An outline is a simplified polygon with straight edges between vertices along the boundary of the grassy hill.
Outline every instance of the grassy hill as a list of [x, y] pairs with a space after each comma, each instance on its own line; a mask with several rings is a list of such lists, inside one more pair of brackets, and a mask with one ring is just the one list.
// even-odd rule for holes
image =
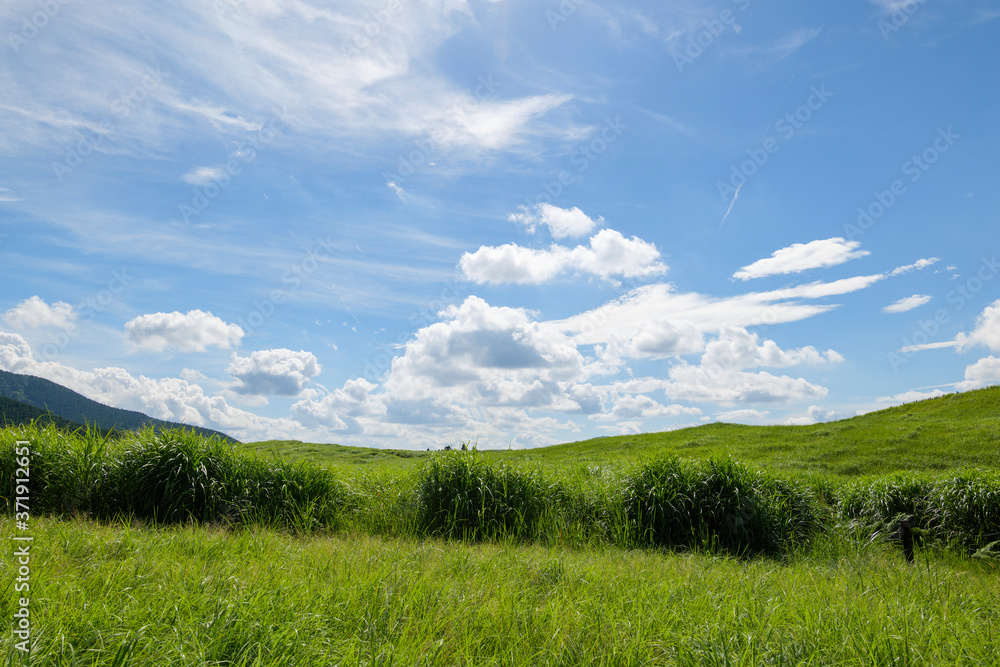
[[0, 370], [0, 396], [21, 402], [79, 424], [88, 423], [106, 432], [111, 429], [126, 430], [138, 430], [150, 425], [157, 429], [170, 428], [184, 428], [191, 429], [207, 437], [215, 435], [227, 440], [235, 442], [231, 437], [214, 430], [156, 419], [139, 412], [111, 407], [92, 400], [59, 384], [39, 377], [12, 373]]
[[[764, 466], [779, 473], [784, 471], [845, 478], [902, 471], [934, 471], [970, 467], [1000, 469], [1000, 386], [901, 405], [839, 421], [805, 426], [753, 426], [717, 423], [667, 432], [601, 438], [529, 450], [483, 452], [491, 460], [526, 463], [567, 472], [643, 461], [668, 454], [697, 459], [729, 455], [745, 462]], [[248, 450], [313, 461], [334, 466], [406, 469], [421, 465], [431, 453], [302, 443], [297, 441], [266, 441], [244, 445]]]

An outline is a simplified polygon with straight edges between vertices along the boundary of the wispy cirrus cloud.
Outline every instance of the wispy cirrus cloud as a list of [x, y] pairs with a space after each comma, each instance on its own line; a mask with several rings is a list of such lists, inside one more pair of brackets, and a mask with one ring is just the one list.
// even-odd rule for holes
[[928, 295], [915, 295], [909, 297], [905, 297], [883, 308], [883, 312], [890, 313], [900, 313], [907, 312], [923, 305], [932, 300], [932, 297]]
[[768, 258], [762, 259], [743, 267], [732, 276], [743, 281], [767, 276], [797, 273], [816, 268], [827, 268], [869, 255], [868, 251], [858, 250], [860, 242], [847, 240], [839, 236], [830, 239], [818, 240], [803, 244], [799, 243], [777, 250]]
[[[335, 8], [306, 0], [294, 3], [206, 3], [185, 0], [155, 13], [132, 12], [112, 3], [90, 3], [85, 9], [68, 3], [46, 29], [45, 58], [21, 59], [18, 67], [0, 66], [0, 83], [19, 103], [0, 106], [0, 145], [11, 149], [64, 143], [80, 132], [103, 133], [102, 125], [113, 124], [114, 137], [97, 148], [101, 151], [171, 146], [197, 135], [238, 135], [257, 130], [277, 112], [296, 131], [343, 142], [433, 136], [444, 150], [499, 151], [515, 148], [535, 136], [572, 135], [580, 130], [564, 118], [557, 124], [536, 125], [542, 117], [573, 99], [560, 92], [521, 96], [509, 95], [489, 71], [481, 73], [487, 89], [474, 78], [466, 84], [445, 78], [430, 62], [445, 40], [471, 25], [471, 11], [465, 0], [426, 0], [413, 4], [403, 3], [373, 38], [364, 32], [371, 21], [369, 4], [358, 0], [341, 3]], [[120, 114], [116, 104], [154, 65], [162, 77], [130, 114]], [[160, 59], [151, 61], [142, 45], [148, 39], [160, 45]]]

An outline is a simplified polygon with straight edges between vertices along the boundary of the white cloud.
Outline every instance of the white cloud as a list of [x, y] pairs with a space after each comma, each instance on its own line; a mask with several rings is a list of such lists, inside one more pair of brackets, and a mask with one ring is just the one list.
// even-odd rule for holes
[[[514, 98], [492, 75], [456, 84], [438, 72], [439, 49], [458, 33], [476, 25], [466, 0], [424, 0], [403, 4], [384, 22], [374, 21], [370, 2], [347, 0], [334, 6], [309, 0], [290, 3], [182, 0], [154, 13], [124, 12], [112, 3], [94, 3], [82, 9], [67, 3], [45, 30], [50, 37], [49, 56], [10, 70], [4, 87], [17, 92], [18, 105], [0, 108], [0, 146], [9, 149], [78, 141], [77, 131], [94, 132], [108, 118], [114, 140], [99, 149], [138, 154], [152, 146], [165, 147], [183, 137], [223, 134], [243, 140], [279, 111], [283, 120], [298, 131], [341, 145], [346, 141], [420, 139], [441, 153], [514, 150], [536, 137], [559, 138], [578, 136], [582, 129], [563, 119], [547, 122], [544, 117], [573, 98], [560, 92]], [[143, 35], [170, 58], [147, 83], [150, 66], [148, 51], [132, 48], [133, 35]], [[144, 86], [144, 101], [130, 108], [108, 103], [133, 86]]]
[[760, 342], [758, 336], [738, 327], [726, 326], [721, 329], [717, 338], [707, 344], [699, 366], [695, 366], [682, 361], [669, 368], [666, 381], [659, 384], [667, 395], [675, 400], [723, 403], [785, 403], [808, 399], [824, 398], [829, 391], [825, 388], [811, 383], [802, 378], [775, 375], [765, 372], [750, 372], [743, 369], [765, 366], [789, 366], [803, 364], [835, 363], [843, 360], [842, 356], [832, 350], [822, 353], [810, 346], [792, 350], [782, 350], [771, 340]]
[[703, 334], [693, 322], [686, 320], [659, 319], [640, 323], [637, 329], [626, 339], [612, 335], [610, 352], [634, 358], [662, 358], [671, 356], [691, 354], [701, 352], [704, 348]]
[[16, 195], [13, 191], [7, 188], [0, 187], [0, 202], [15, 202], [23, 200]]
[[913, 390], [890, 396], [877, 397], [876, 402], [883, 403], [889, 403], [895, 405], [919, 401], [946, 395], [947, 392], [935, 388], [933, 391], [925, 391]]
[[904, 403], [912, 403], [915, 401], [924, 401], [930, 398], [936, 398], [939, 396], [945, 396], [948, 392], [937, 389], [930, 391], [921, 391], [915, 389], [891, 396], [880, 396], [874, 400], [877, 403], [888, 403], [892, 405], [901, 405]]
[[394, 359], [384, 386], [397, 399], [443, 398], [451, 395], [459, 403], [544, 407], [554, 404], [562, 393], [561, 383], [582, 379], [584, 375], [584, 360], [578, 351], [564, 335], [533, 320], [531, 313], [521, 308], [493, 307], [480, 298], [472, 295], [459, 306], [451, 306], [441, 313], [442, 321], [420, 329], [412, 340], [405, 344], [403, 354]]
[[187, 313], [178, 312], [145, 314], [131, 320], [125, 324], [126, 338], [141, 348], [154, 351], [171, 349], [183, 352], [200, 352], [214, 346], [227, 349], [237, 345], [245, 334], [241, 327], [235, 324], [228, 324], [211, 313], [193, 309]]
[[466, 278], [478, 283], [497, 283], [538, 284], [548, 281], [563, 271], [568, 263], [569, 250], [560, 246], [554, 246], [549, 250], [537, 250], [523, 247], [516, 244], [507, 244], [498, 247], [484, 246], [472, 253], [464, 253], [460, 260], [459, 267]]
[[958, 350], [962, 351], [980, 345], [987, 346], [992, 352], [1000, 352], [1000, 300], [996, 300], [978, 316], [975, 329], [970, 333], [959, 333], [955, 340]]
[[78, 314], [70, 304], [60, 301], [50, 305], [38, 296], [32, 296], [5, 312], [3, 319], [9, 325], [17, 329], [32, 329], [45, 327], [66, 328], [72, 326]]
[[388, 188], [394, 192], [399, 199], [405, 200], [407, 193], [403, 188], [393, 181], [386, 182]]
[[979, 360], [966, 368], [964, 373], [965, 381], [957, 384], [955, 387], [961, 391], [965, 391], [982, 388], [991, 385], [1000, 384], [1000, 358], [989, 356]]
[[589, 217], [580, 209], [576, 207], [565, 209], [546, 203], [540, 203], [530, 209], [524, 206], [519, 206], [519, 211], [508, 216], [510, 221], [524, 224], [529, 233], [535, 233], [539, 225], [544, 225], [549, 228], [551, 236], [557, 240], [570, 237], [578, 237], [588, 235], [604, 221], [601, 217], [596, 221]]
[[946, 341], [923, 344], [905, 346], [896, 351], [905, 353], [916, 352], [931, 349], [938, 349], [956, 347], [957, 345], [956, 341], [952, 340], [953, 341]]
[[1000, 351], [1000, 299], [989, 306], [978, 316], [975, 327], [971, 333], [960, 333], [952, 340], [905, 346], [897, 351], [909, 353], [927, 350], [954, 347], [959, 353], [980, 345], [987, 347], [994, 352]]
[[182, 175], [182, 180], [186, 183], [198, 186], [203, 186], [213, 182], [217, 182], [222, 180], [226, 173], [222, 168], [203, 166]]
[[782, 367], [805, 364], [837, 363], [843, 361], [843, 356], [832, 350], [820, 354], [813, 346], [790, 350], [781, 350], [773, 340], [765, 340], [761, 343], [758, 335], [749, 333], [741, 327], [727, 326], [720, 331], [718, 338], [708, 343], [702, 358], [702, 365], [728, 369], [742, 369], [756, 367]]
[[618, 276], [626, 278], [650, 277], [666, 272], [667, 266], [659, 261], [660, 254], [655, 245], [634, 237], [627, 239], [620, 232], [610, 229], [602, 229], [590, 239], [589, 246], [578, 246], [572, 249], [554, 244], [547, 250], [536, 250], [512, 244], [497, 247], [484, 246], [471, 253], [464, 253], [459, 262], [459, 267], [467, 279], [480, 283], [541, 284], [566, 271], [577, 271], [608, 279]]
[[603, 413], [590, 415], [591, 419], [597, 421], [622, 421], [653, 418], [658, 417], [674, 417], [682, 415], [701, 415], [701, 410], [695, 407], [690, 407], [679, 405], [663, 405], [648, 396], [628, 394], [622, 395], [612, 393], [608, 400], [613, 406], [610, 411]]
[[748, 372], [718, 367], [694, 366], [682, 362], [672, 367], [668, 373], [668, 380], [663, 387], [666, 394], [673, 399], [694, 402], [709, 402], [725, 404], [742, 403], [786, 403], [809, 399], [824, 399], [829, 391], [825, 388], [811, 383], [802, 378], [794, 378], [787, 376], [778, 376], [765, 372]]
[[374, 419], [384, 417], [387, 412], [384, 396], [373, 396], [376, 385], [362, 378], [346, 381], [343, 387], [316, 400], [308, 399], [293, 404], [293, 410], [303, 423], [313, 423], [338, 431], [363, 432], [360, 420], [365, 418]]
[[235, 352], [227, 372], [238, 381], [232, 389], [239, 394], [262, 395], [299, 396], [313, 377], [317, 376], [321, 369], [316, 356], [310, 352], [279, 349], [253, 351], [249, 357], [241, 357]]
[[936, 257], [918, 259], [915, 263], [898, 267], [888, 274], [893, 277], [917, 270], [922, 270], [931, 266], [940, 261], [940, 259]]
[[787, 425], [807, 425], [840, 420], [849, 418], [857, 415], [857, 412], [848, 412], [831, 410], [818, 406], [814, 405], [809, 407], [806, 415], [789, 417], [784, 423]]
[[797, 243], [774, 252], [770, 258], [762, 259], [743, 267], [732, 276], [745, 281], [751, 279], [775, 275], [797, 273], [811, 269], [832, 267], [871, 254], [867, 251], [859, 251], [860, 242], [848, 241], [843, 238], [837, 237], [828, 239], [814, 241], [804, 244]]
[[575, 344], [620, 344], [640, 336], [658, 321], [689, 322], [700, 332], [714, 333], [729, 325], [743, 327], [778, 324], [802, 320], [832, 310], [836, 305], [803, 303], [799, 300], [842, 295], [864, 289], [884, 278], [882, 275], [852, 277], [827, 283], [818, 282], [766, 292], [756, 292], [724, 298], [712, 297], [696, 293], [677, 293], [667, 282], [645, 285], [632, 290], [615, 300], [591, 310], [550, 324], [573, 335]]
[[919, 295], [915, 294], [911, 296], [903, 298], [894, 303], [884, 307], [882, 310], [887, 313], [900, 313], [907, 312], [923, 305], [932, 300], [932, 297], [928, 295]]

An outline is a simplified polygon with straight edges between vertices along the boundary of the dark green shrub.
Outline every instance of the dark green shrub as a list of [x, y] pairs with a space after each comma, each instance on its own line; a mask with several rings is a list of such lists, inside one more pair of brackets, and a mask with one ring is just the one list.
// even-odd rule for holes
[[506, 466], [495, 467], [488, 464], [475, 452], [452, 452], [435, 456], [422, 471], [418, 486], [418, 498], [421, 526], [426, 533], [454, 538], [476, 539], [513, 537], [523, 539], [534, 535], [541, 515], [546, 504], [544, 488], [537, 475], [521, 472]]
[[224, 515], [231, 520], [245, 521], [259, 521], [273, 525], [287, 526], [299, 532], [307, 532], [318, 528], [335, 526], [350, 505], [347, 489], [327, 471], [303, 462], [266, 461], [241, 457], [235, 460], [238, 484], [227, 500]]
[[259, 522], [271, 525], [288, 527], [300, 532], [311, 531], [321, 526], [332, 527], [345, 506], [347, 495], [343, 486], [326, 471], [306, 463], [270, 462], [233, 453], [229, 445], [217, 439], [209, 439], [190, 431], [175, 430], [158, 433], [146, 432], [125, 448], [110, 471], [103, 513], [108, 516], [130, 516], [156, 522], [170, 523], [189, 519], [235, 523]]
[[27, 441], [30, 461], [29, 474], [29, 505], [32, 513], [61, 515], [91, 512], [100, 501], [101, 489], [106, 473], [107, 464], [106, 451], [108, 436], [95, 429], [86, 428], [67, 434], [51, 424], [42, 427], [32, 424], [4, 430], [0, 450], [0, 479], [4, 480], [0, 493], [9, 507], [13, 508], [16, 475], [18, 466], [15, 448], [17, 441]]
[[218, 520], [238, 509], [240, 495], [239, 466], [226, 446], [219, 440], [209, 440], [190, 431], [172, 430], [158, 433], [146, 432], [124, 448], [110, 472], [107, 497], [103, 505], [103, 514], [133, 516], [140, 519], [168, 523], [193, 519], [201, 521]]
[[936, 536], [943, 541], [960, 545], [966, 549], [974, 551], [1000, 538], [1000, 474], [979, 472], [959, 475], [941, 480], [934, 484], [929, 494], [929, 504], [932, 509], [931, 525]]
[[888, 524], [900, 516], [907, 515], [915, 517], [917, 526], [926, 527], [930, 519], [928, 498], [933, 484], [928, 480], [915, 477], [911, 475], [893, 475], [888, 477], [849, 484], [841, 489], [839, 500], [839, 511], [842, 517], [861, 525], [876, 526]]
[[807, 491], [728, 460], [694, 464], [685, 464], [674, 458], [650, 462], [625, 481], [623, 492], [624, 513], [629, 541], [640, 544], [677, 548], [705, 547], [739, 555], [769, 554], [780, 555], [805, 542], [817, 525], [816, 504]]

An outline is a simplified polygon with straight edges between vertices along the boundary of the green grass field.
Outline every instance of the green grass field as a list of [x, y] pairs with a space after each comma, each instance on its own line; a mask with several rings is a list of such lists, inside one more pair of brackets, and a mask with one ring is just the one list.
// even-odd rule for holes
[[[231, 446], [183, 433], [139, 433], [111, 441], [96, 433], [65, 434], [52, 427], [0, 430], [4, 535], [31, 535], [30, 592], [14, 592], [19, 569], [11, 539], [4, 551], [0, 613], [12, 623], [22, 595], [30, 595], [31, 659], [18, 649], [11, 629], [0, 643], [5, 665], [995, 665], [1000, 654], [1000, 560], [992, 555], [1000, 538], [1000, 387], [893, 408], [850, 420], [806, 427], [752, 427], [718, 424], [668, 433], [601, 439], [530, 451], [438, 453], [402, 452], [285, 442]], [[21, 532], [14, 523], [15, 440], [31, 441], [30, 529]], [[893, 531], [904, 514], [916, 519], [916, 561], [907, 565]]]

